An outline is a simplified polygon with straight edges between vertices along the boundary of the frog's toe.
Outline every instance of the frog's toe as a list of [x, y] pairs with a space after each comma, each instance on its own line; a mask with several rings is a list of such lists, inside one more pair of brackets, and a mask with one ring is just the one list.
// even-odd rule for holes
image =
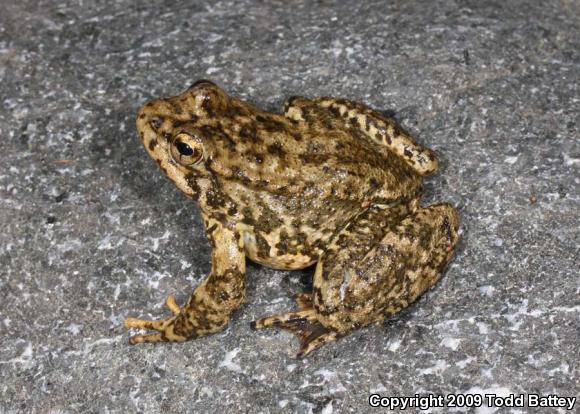
[[284, 323], [297, 323], [308, 320], [316, 320], [316, 312], [313, 308], [312, 303], [312, 297], [311, 293], [302, 293], [295, 295], [294, 299], [298, 306], [299, 311], [295, 312], [290, 312], [283, 314], [275, 315], [254, 321], [251, 324], [252, 329], [261, 329], [274, 326], [279, 326]]
[[299, 339], [300, 347], [297, 357], [302, 357], [306, 355], [325, 344], [334, 341], [339, 337], [338, 333], [330, 330], [322, 325], [317, 319], [315, 309], [308, 307], [309, 299], [302, 295], [298, 295], [296, 300], [301, 310], [294, 312], [290, 312], [283, 314], [275, 315], [254, 321], [251, 325], [252, 329], [261, 329], [271, 327], [275, 327], [286, 330], [294, 334]]
[[288, 329], [293, 326], [298, 324], [305, 323], [311, 320], [316, 320], [316, 311], [312, 308], [270, 316], [252, 322], [251, 326], [254, 329], [261, 329], [269, 327], [279, 327], [284, 329]]
[[160, 333], [154, 333], [156, 334], [151, 334], [135, 335], [130, 337], [128, 342], [132, 345], [140, 343], [148, 343], [163, 342], [167, 341], [167, 338], [165, 337]]
[[174, 296], [173, 295], [169, 295], [166, 300], [166, 306], [169, 308], [173, 315], [175, 315], [179, 313], [180, 312], [180, 308], [177, 304]]
[[138, 329], [161, 330], [163, 327], [163, 321], [151, 320], [140, 319], [132, 317], [127, 317], [124, 322], [124, 327], [127, 329], [133, 328]]
[[301, 358], [305, 356], [315, 350], [319, 348], [323, 345], [334, 341], [339, 338], [339, 334], [336, 332], [327, 330], [327, 331], [314, 337], [313, 339], [307, 338], [309, 340], [302, 340], [299, 336], [300, 342], [300, 349], [296, 356], [297, 358]]
[[144, 329], [157, 331], [156, 333], [148, 334], [142, 334], [131, 336], [129, 339], [130, 344], [164, 342], [182, 342], [187, 340], [187, 335], [183, 335], [179, 329], [176, 330], [176, 321], [179, 315], [175, 315], [162, 320], [148, 320], [129, 317], [124, 322], [124, 327], [128, 329], [132, 328], [137, 329]]
[[155, 320], [147, 320], [130, 317], [124, 320], [124, 327], [127, 329], [141, 329], [154, 330], [159, 332], [152, 334], [144, 334], [134, 335], [129, 338], [129, 343], [133, 345], [140, 343], [144, 343], [165, 342], [169, 340], [164, 333], [166, 326], [166, 320], [157, 321]]
[[181, 311], [180, 307], [177, 304], [173, 295], [169, 295], [166, 300], [165, 304], [173, 314], [171, 317], [159, 320], [149, 320], [130, 317], [126, 318], [124, 322], [124, 327], [127, 329], [144, 329], [157, 331], [157, 333], [150, 334], [134, 335], [129, 338], [129, 342], [132, 344], [143, 343], [166, 342], [182, 342], [186, 340], [186, 337], [175, 333], [175, 322], [179, 318]]

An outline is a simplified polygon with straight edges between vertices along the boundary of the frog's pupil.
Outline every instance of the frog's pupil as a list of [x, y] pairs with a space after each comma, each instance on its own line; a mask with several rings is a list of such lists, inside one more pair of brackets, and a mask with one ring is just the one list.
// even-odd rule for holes
[[193, 155], [194, 152], [192, 148], [188, 145], [187, 144], [180, 141], [179, 140], [176, 144], [176, 146], [180, 154], [184, 156], [189, 156]]

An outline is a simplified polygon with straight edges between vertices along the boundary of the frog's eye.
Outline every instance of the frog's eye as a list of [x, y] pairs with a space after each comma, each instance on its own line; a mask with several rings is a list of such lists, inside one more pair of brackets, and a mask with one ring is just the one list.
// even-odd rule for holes
[[197, 138], [188, 134], [181, 133], [175, 136], [171, 144], [171, 154], [174, 160], [180, 164], [186, 166], [192, 166], [201, 160], [203, 153], [203, 147], [201, 141]]

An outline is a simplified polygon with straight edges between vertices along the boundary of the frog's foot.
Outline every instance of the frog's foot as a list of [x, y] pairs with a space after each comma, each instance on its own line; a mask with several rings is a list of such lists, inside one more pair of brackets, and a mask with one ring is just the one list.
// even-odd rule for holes
[[171, 294], [166, 301], [166, 305], [174, 315], [168, 318], [160, 320], [148, 320], [129, 317], [124, 321], [124, 327], [127, 329], [133, 328], [138, 329], [145, 329], [158, 331], [157, 333], [151, 334], [143, 334], [131, 336], [129, 339], [130, 344], [164, 342], [184, 342], [188, 337], [175, 333], [175, 323], [180, 313], [180, 309], [176, 302], [174, 297]]
[[317, 320], [316, 311], [312, 306], [311, 299], [311, 294], [299, 294], [295, 299], [299, 307], [298, 311], [275, 315], [267, 317], [254, 321], [251, 325], [252, 329], [261, 329], [271, 327], [277, 327], [288, 331], [296, 335], [300, 342], [300, 348], [297, 357], [299, 358], [304, 356], [315, 350], [325, 344], [336, 340], [339, 336], [338, 332], [333, 331], [326, 328]]

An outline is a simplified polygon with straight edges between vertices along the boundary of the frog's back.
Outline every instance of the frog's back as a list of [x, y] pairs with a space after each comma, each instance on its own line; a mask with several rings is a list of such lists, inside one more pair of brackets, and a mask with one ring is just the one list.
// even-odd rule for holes
[[321, 199], [381, 203], [415, 198], [421, 188], [421, 177], [402, 160], [386, 148], [370, 140], [356, 129], [345, 128], [343, 124], [329, 117], [315, 116], [304, 121], [294, 121], [280, 115], [260, 111], [233, 97], [230, 112], [239, 115], [218, 119], [212, 129], [216, 144], [213, 148], [215, 160], [221, 160], [210, 167], [225, 178], [238, 180], [257, 190], [280, 194], [298, 194]]

